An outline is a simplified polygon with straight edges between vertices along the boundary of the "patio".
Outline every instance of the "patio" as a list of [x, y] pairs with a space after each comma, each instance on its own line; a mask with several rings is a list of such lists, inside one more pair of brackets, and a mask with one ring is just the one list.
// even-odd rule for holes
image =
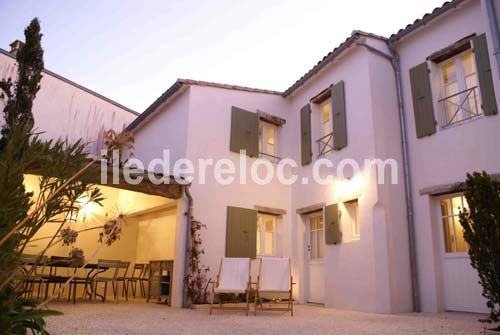
[[261, 313], [256, 316], [247, 316], [239, 312], [216, 312], [211, 317], [206, 309], [190, 310], [171, 308], [153, 303], [146, 304], [140, 303], [116, 304], [111, 302], [102, 304], [83, 303], [75, 305], [64, 303], [53, 303], [50, 307], [64, 312], [64, 316], [47, 318], [48, 328], [52, 335], [67, 334], [84, 335], [89, 334], [204, 334], [277, 334], [281, 335], [304, 334], [350, 334], [381, 334], [385, 335], [396, 334], [465, 334], [470, 335], [479, 334], [484, 326], [477, 321], [480, 315], [463, 313], [380, 315], [330, 309], [314, 306], [296, 305], [296, 315], [292, 317], [278, 313]]

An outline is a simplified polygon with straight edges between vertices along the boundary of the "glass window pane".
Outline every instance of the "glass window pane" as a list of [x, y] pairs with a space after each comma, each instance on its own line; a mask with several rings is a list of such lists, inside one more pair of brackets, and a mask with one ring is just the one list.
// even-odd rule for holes
[[454, 82], [457, 80], [456, 75], [456, 71], [455, 62], [449, 62], [442, 65], [442, 72], [443, 80], [445, 84], [446, 85], [450, 83]]
[[450, 199], [444, 199], [440, 201], [441, 205], [441, 212], [442, 216], [448, 216], [452, 215], [451, 206], [451, 204]]
[[257, 254], [262, 254], [261, 245], [261, 217], [258, 217], [257, 226], [256, 243], [257, 250]]
[[263, 125], [261, 122], [259, 125], [259, 152], [262, 152], [262, 147], [263, 143], [262, 145], [263, 139]]
[[266, 153], [270, 155], [275, 156], [275, 149], [274, 145], [268, 144], [267, 145], [267, 151]]
[[274, 232], [274, 219], [272, 218], [267, 218], [265, 222], [265, 228], [266, 232]]
[[324, 230], [319, 230], [318, 233], [318, 258], [323, 258], [324, 252], [324, 245], [325, 243], [324, 238], [325, 240], [324, 234]]
[[469, 208], [468, 205], [467, 200], [463, 195], [462, 199], [463, 207], [464, 208], [468, 209]]
[[361, 235], [360, 234], [360, 230], [359, 213], [359, 206], [357, 200], [354, 204], [355, 208], [354, 213], [354, 227], [355, 225], [354, 234], [357, 236]]
[[267, 143], [270, 144], [274, 145], [275, 143], [275, 129], [273, 126], [269, 125], [267, 125], [266, 134], [267, 139]]
[[325, 123], [329, 121], [330, 119], [330, 105], [329, 103], [325, 103], [322, 108], [322, 122]]
[[318, 217], [318, 229], [323, 229], [323, 217], [321, 216], [322, 217]]
[[459, 217], [455, 217], [455, 227], [456, 247], [456, 252], [466, 252], [468, 247], [463, 235], [463, 228], [460, 223], [459, 221]]
[[274, 255], [274, 233], [272, 232], [267, 232], [266, 230], [265, 239], [265, 254], [268, 255]]
[[310, 241], [311, 255], [311, 259], [316, 259], [317, 257], [317, 243], [316, 239], [317, 231], [312, 231], [310, 234]]
[[474, 61], [472, 52], [469, 52], [465, 54], [461, 57], [462, 66], [464, 71], [465, 76], [476, 72], [475, 67], [475, 63]]
[[316, 217], [311, 217], [310, 220], [310, 230], [312, 231], [317, 229], [317, 226]]
[[453, 219], [452, 217], [444, 217], [443, 220], [443, 229], [444, 237], [445, 251], [448, 253], [454, 252], [455, 250], [454, 236]]
[[460, 196], [456, 197], [454, 197], [451, 199], [453, 211], [454, 216], [455, 215], [459, 215], [459, 214], [462, 209], [462, 197]]
[[322, 106], [322, 126], [323, 136], [331, 133], [332, 131], [331, 127], [330, 114], [330, 105], [331, 104], [327, 103]]

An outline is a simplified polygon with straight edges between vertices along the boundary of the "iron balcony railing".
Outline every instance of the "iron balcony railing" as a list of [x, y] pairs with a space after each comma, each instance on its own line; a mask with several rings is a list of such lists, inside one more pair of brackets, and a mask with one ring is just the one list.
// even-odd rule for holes
[[473, 87], [449, 96], [438, 101], [443, 104], [444, 108], [444, 116], [445, 122], [444, 126], [448, 126], [473, 118], [478, 116], [481, 114], [480, 109], [478, 103], [477, 95], [477, 91], [478, 86]]
[[259, 152], [259, 156], [262, 158], [265, 158], [269, 160], [273, 163], [278, 163], [281, 159], [282, 158], [272, 155], [263, 152]]
[[319, 156], [322, 156], [334, 150], [334, 145], [333, 147], [334, 141], [334, 136], [333, 132], [330, 133], [316, 140], [317, 145], [318, 143], [318, 148]]

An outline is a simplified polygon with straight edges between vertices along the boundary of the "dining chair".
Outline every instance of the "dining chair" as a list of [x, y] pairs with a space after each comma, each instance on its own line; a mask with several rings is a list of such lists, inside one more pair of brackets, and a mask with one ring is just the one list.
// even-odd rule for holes
[[[59, 287], [58, 298], [60, 298], [62, 293], [64, 293], [64, 287], [63, 285], [70, 277], [67, 270], [71, 267], [71, 258], [62, 256], [51, 256], [48, 262], [49, 270], [49, 274], [47, 277], [47, 283], [46, 287], [45, 298], [49, 297], [48, 296], [48, 292], [50, 284], [53, 284], [52, 294], [54, 294], [57, 287]], [[62, 274], [60, 272], [66, 270], [66, 273]]]
[[48, 256], [33, 255], [23, 254], [21, 257], [21, 261], [23, 265], [23, 272], [26, 274], [25, 283], [26, 296], [33, 297], [35, 285], [38, 285], [37, 294], [37, 298], [39, 298], [42, 289], [45, 283], [46, 286], [46, 279], [44, 276], [44, 270], [47, 263]]
[[133, 296], [134, 300], [136, 297], [137, 285], [140, 284], [143, 273], [145, 271], [146, 265], [145, 263], [136, 263], [132, 269], [132, 271], [126, 282], [127, 290], [127, 294], [129, 289], [129, 284], [132, 289]]
[[[150, 269], [150, 265], [148, 262], [145, 266], [144, 270], [140, 279], [139, 282], [142, 296], [145, 298], [149, 297], [148, 296], [149, 288]], [[148, 285], [148, 290], [146, 290], [146, 282]]]
[[[96, 276], [92, 279], [92, 287], [93, 301], [96, 302], [97, 291], [98, 283], [104, 283], [103, 303], [106, 299], [107, 289], [108, 283], [111, 283], [115, 300], [118, 303], [118, 298], [116, 282], [122, 262], [119, 260], [111, 260], [99, 259], [97, 265], [97, 272]], [[109, 274], [110, 276], [106, 276]]]
[[125, 296], [127, 302], [128, 300], [128, 287], [126, 286], [127, 276], [128, 269], [130, 265], [130, 262], [120, 262], [120, 267], [119, 267], [115, 282], [116, 288], [116, 292], [118, 295], [119, 284], [122, 283], [122, 296]]

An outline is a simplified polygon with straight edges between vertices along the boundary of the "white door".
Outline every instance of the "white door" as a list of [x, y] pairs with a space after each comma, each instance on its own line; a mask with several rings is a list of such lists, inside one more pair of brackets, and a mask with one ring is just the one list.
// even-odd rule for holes
[[308, 292], [307, 301], [313, 303], [317, 303], [324, 304], [325, 285], [324, 266], [323, 260], [325, 240], [324, 239], [324, 231], [323, 214], [320, 213], [309, 215], [307, 226], [307, 251], [306, 253], [308, 257], [307, 261], [308, 285]]
[[441, 235], [441, 247], [445, 304], [446, 310], [453, 311], [463, 311], [470, 312], [487, 313], [486, 301], [482, 296], [482, 287], [478, 284], [479, 278], [477, 272], [470, 264], [470, 260], [467, 251], [467, 244], [463, 237], [463, 229], [460, 224], [458, 216], [461, 209], [468, 207], [464, 196], [460, 194], [458, 195], [448, 196], [440, 199]]

